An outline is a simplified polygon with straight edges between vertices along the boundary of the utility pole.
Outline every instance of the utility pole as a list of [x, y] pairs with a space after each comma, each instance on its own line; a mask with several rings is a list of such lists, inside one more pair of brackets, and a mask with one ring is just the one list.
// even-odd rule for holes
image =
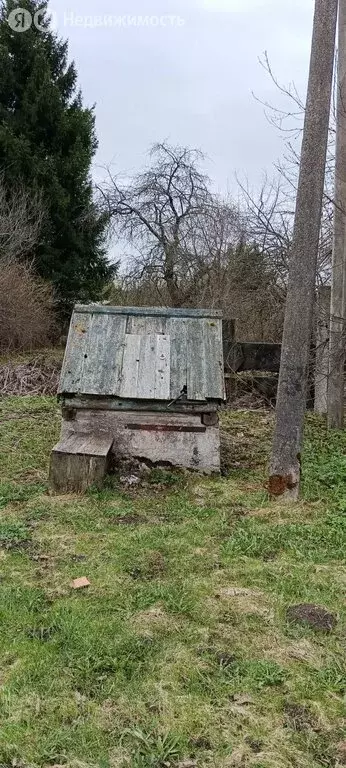
[[342, 429], [344, 420], [344, 380], [345, 346], [346, 294], [346, 0], [339, 0], [338, 41], [337, 94], [336, 137], [335, 179], [334, 223], [332, 282], [330, 318], [330, 348], [328, 394], [328, 424], [329, 428]]
[[306, 402], [312, 325], [315, 296], [317, 263], [331, 102], [338, 0], [315, 0], [315, 5], [310, 66], [300, 166], [292, 247], [290, 255], [289, 274], [276, 413], [276, 420], [270, 468], [269, 491], [272, 496], [295, 500], [299, 497], [300, 475], [300, 457], [302, 445]]
[[322, 285], [318, 288], [317, 303], [316, 351], [315, 364], [315, 389], [314, 412], [320, 415], [326, 415], [328, 408], [328, 379], [329, 381], [330, 323], [331, 289], [330, 286]]

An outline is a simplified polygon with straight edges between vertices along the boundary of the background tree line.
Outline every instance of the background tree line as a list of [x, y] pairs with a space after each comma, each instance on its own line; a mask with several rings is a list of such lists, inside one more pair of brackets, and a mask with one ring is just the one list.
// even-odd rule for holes
[[[0, 16], [0, 191], [1, 212], [0, 231], [1, 283], [3, 289], [0, 297], [1, 311], [2, 345], [19, 344], [19, 324], [23, 329], [22, 345], [43, 342], [44, 324], [37, 327], [35, 312], [24, 309], [25, 294], [33, 306], [41, 303], [39, 318], [46, 309], [47, 338], [52, 327], [52, 304], [55, 309], [55, 319], [58, 324], [67, 316], [74, 301], [97, 299], [105, 284], [112, 279], [114, 268], [107, 260], [105, 243], [107, 220], [97, 205], [89, 170], [97, 147], [93, 109], [84, 108], [77, 84], [77, 72], [73, 63], [69, 63], [67, 45], [50, 28], [46, 2], [23, 0], [21, 6], [33, 15], [40, 9], [40, 30], [33, 24], [26, 32], [18, 33], [8, 23], [9, 14], [18, 6], [15, 0], [2, 0]], [[19, 312], [31, 316], [31, 327], [25, 335], [26, 324], [18, 320]], [[42, 280], [51, 286], [51, 291], [43, 290]], [[17, 283], [21, 274], [26, 288]], [[9, 296], [7, 287], [12, 284], [14, 288]]]
[[[239, 200], [223, 199], [212, 191], [211, 181], [203, 171], [204, 156], [195, 149], [158, 144], [151, 149], [146, 169], [124, 181], [111, 172], [102, 187], [94, 190], [90, 170], [97, 147], [94, 110], [83, 106], [75, 65], [69, 62], [67, 45], [50, 28], [46, 2], [25, 0], [20, 4], [34, 15], [39, 8], [42, 12], [40, 30], [34, 26], [20, 35], [7, 22], [10, 11], [17, 7], [15, 0], [2, 0], [0, 22], [0, 345], [5, 348], [46, 344], [64, 326], [75, 302], [106, 300], [119, 304], [219, 307], [228, 318], [237, 318], [237, 333], [244, 340], [281, 341], [282, 328], [294, 210], [295, 176], [299, 158], [290, 134], [286, 142], [286, 158], [275, 183], [266, 182], [257, 195], [241, 184]], [[319, 279], [326, 280], [329, 273], [331, 249], [331, 209], [327, 196], [321, 241]], [[116, 264], [106, 255], [113, 241], [117, 254]], [[283, 119], [282, 113], [273, 112], [273, 120]]]

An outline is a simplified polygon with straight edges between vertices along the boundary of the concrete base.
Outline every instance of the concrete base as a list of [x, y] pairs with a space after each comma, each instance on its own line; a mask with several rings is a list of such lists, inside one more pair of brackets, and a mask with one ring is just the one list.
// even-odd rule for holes
[[[76, 409], [73, 421], [63, 419], [61, 439], [65, 439], [72, 434], [104, 434], [114, 441], [112, 451], [116, 459], [127, 458], [134, 458], [158, 464], [170, 464], [174, 466], [211, 473], [220, 471], [220, 438], [218, 420], [212, 417], [216, 424], [208, 425], [203, 423], [201, 414], [181, 414], [153, 413], [129, 411], [125, 412]], [[209, 421], [203, 416], [204, 421]]]

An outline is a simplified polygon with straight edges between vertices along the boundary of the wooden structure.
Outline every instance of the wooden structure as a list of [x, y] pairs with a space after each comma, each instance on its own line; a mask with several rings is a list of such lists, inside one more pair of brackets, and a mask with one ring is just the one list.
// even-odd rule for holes
[[330, 346], [330, 320], [331, 288], [328, 286], [320, 286], [318, 291], [317, 304], [316, 354], [315, 361], [315, 392], [314, 409], [316, 413], [322, 415], [327, 413], [328, 407], [329, 358]]
[[156, 308], [136, 308], [93, 306], [76, 306], [72, 317], [59, 388], [63, 419], [60, 442], [52, 451], [50, 478], [53, 489], [63, 492], [71, 490], [82, 491], [88, 486], [101, 481], [110, 463], [131, 457], [156, 464], [165, 464], [206, 471], [220, 471], [220, 443], [217, 411], [225, 396], [221, 311]]

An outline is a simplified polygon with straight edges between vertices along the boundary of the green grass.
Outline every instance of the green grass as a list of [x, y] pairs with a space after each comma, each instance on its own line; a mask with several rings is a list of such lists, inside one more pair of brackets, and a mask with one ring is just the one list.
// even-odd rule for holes
[[[92, 490], [84, 496], [50, 496], [47, 485], [48, 455], [59, 434], [60, 415], [53, 397], [12, 397], [0, 402], [0, 764], [4, 766], [99, 766], [103, 768], [156, 768], [190, 766], [201, 768], [311, 768], [337, 765], [338, 743], [343, 739], [346, 683], [345, 655], [346, 433], [328, 434], [323, 421], [309, 416], [305, 440], [302, 499], [296, 506], [269, 502], [265, 489], [265, 466], [270, 444], [272, 416], [266, 413], [224, 413], [225, 477], [209, 478], [156, 469], [138, 486], [127, 489], [114, 477], [101, 492]], [[328, 635], [286, 621], [287, 607], [300, 602], [315, 602], [338, 614], [337, 628]], [[69, 584], [78, 576], [87, 576], [92, 586], [75, 592]]]

